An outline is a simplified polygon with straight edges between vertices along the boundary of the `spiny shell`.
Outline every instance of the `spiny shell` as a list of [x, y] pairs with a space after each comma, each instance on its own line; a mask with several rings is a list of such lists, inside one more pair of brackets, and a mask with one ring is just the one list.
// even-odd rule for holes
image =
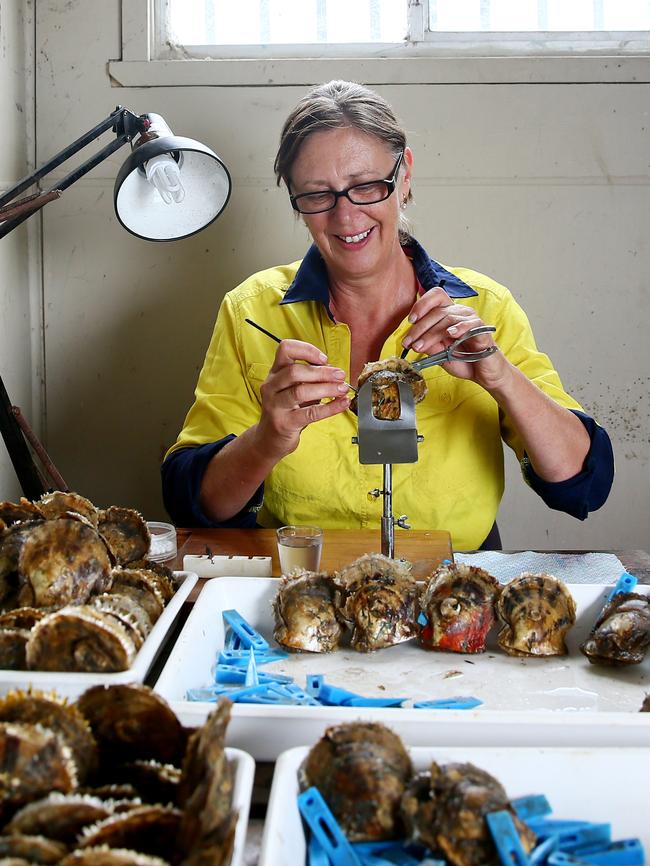
[[520, 656], [551, 656], [566, 655], [565, 635], [575, 621], [576, 608], [573, 598], [564, 583], [556, 577], [546, 574], [534, 574], [526, 572], [506, 585], [502, 590], [497, 603], [497, 613], [503, 625], [498, 635], [498, 643], [508, 654]]
[[146, 805], [134, 809], [126, 813], [113, 815], [90, 826], [85, 827], [78, 841], [78, 849], [106, 845], [112, 848], [122, 848], [136, 850], [146, 854], [161, 857], [174, 851], [176, 847], [182, 814], [178, 809], [156, 805]]
[[0, 835], [0, 858], [21, 857], [31, 863], [46, 864], [56, 864], [67, 854], [67, 847], [61, 843], [47, 838], [45, 836], [16, 834]]
[[156, 622], [165, 607], [165, 597], [153, 573], [145, 570], [138, 570], [118, 567], [112, 570], [112, 584], [109, 591], [114, 594], [126, 595], [132, 597], [138, 604], [144, 608], [148, 615], [152, 624]]
[[98, 530], [109, 546], [119, 564], [124, 565], [134, 560], [141, 559], [147, 555], [151, 540], [149, 530], [141, 514], [134, 509], [115, 506], [111, 506], [107, 509], [99, 511]]
[[590, 662], [615, 666], [637, 664], [642, 662], [650, 642], [650, 596], [637, 593], [619, 593], [603, 608], [588, 638], [579, 648], [586, 655]]
[[370, 841], [393, 838], [400, 834], [399, 803], [412, 773], [411, 760], [400, 738], [389, 729], [378, 723], [364, 723], [360, 722], [328, 727], [323, 736], [309, 752], [299, 770], [300, 785], [303, 789], [312, 786], [317, 787], [350, 841]]
[[30, 803], [17, 812], [6, 827], [9, 832], [30, 835], [40, 835], [67, 844], [73, 843], [83, 828], [109, 816], [112, 812], [107, 802], [93, 797], [76, 794], [63, 795], [54, 793], [42, 799]]
[[0, 721], [27, 724], [38, 724], [61, 736], [71, 751], [77, 768], [79, 781], [83, 782], [88, 775], [96, 768], [98, 757], [97, 745], [87, 722], [74, 704], [68, 703], [66, 699], [58, 697], [55, 693], [47, 694], [41, 691], [31, 689], [26, 691], [16, 690], [10, 692], [0, 699]]
[[500, 583], [484, 569], [459, 563], [439, 567], [431, 577], [420, 598], [420, 605], [429, 622], [420, 630], [420, 641], [426, 648], [463, 653], [475, 653], [484, 652], [488, 633], [496, 619], [495, 603], [500, 591]]
[[116, 618], [102, 612], [89, 605], [65, 607], [48, 615], [35, 625], [30, 634], [26, 649], [28, 667], [33, 670], [54, 671], [98, 672], [105, 673], [130, 669], [136, 654], [136, 649], [129, 634]]
[[181, 770], [172, 764], [151, 760], [135, 760], [118, 766], [110, 771], [110, 778], [117, 783], [128, 784], [133, 790], [133, 795], [140, 797], [145, 803], [167, 804], [176, 802], [181, 775]]
[[88, 499], [74, 492], [53, 491], [45, 494], [35, 503], [43, 515], [48, 519], [52, 519], [63, 516], [70, 512], [75, 512], [86, 518], [96, 529], [98, 524], [98, 510]]
[[106, 845], [101, 845], [75, 850], [62, 859], [59, 866], [169, 866], [169, 862], [161, 858], [136, 851], [122, 848], [110, 848]]
[[38, 608], [27, 606], [12, 609], [0, 614], [0, 627], [5, 628], [16, 628], [29, 630], [48, 613], [48, 608]]
[[304, 571], [295, 575], [283, 577], [273, 603], [275, 622], [274, 639], [280, 644], [290, 650], [317, 652], [330, 652], [336, 650], [343, 630], [337, 618], [334, 601], [335, 587], [328, 574]]
[[9, 501], [0, 502], [0, 519], [8, 526], [23, 521], [31, 521], [37, 519], [42, 519], [44, 516], [38, 505], [23, 497], [20, 500], [17, 504]]
[[136, 648], [139, 649], [150, 632], [152, 627], [152, 623], [146, 611], [133, 597], [116, 593], [104, 593], [92, 599], [92, 606], [117, 618], [130, 634]]
[[[357, 386], [359, 390], [368, 379], [372, 379], [372, 410], [375, 417], [384, 420], [395, 420], [400, 417], [401, 411], [397, 382], [401, 381], [409, 384], [412, 388], [414, 403], [420, 402], [427, 394], [426, 382], [420, 373], [406, 360], [396, 357], [366, 363], [359, 376]], [[358, 409], [358, 399], [355, 395], [351, 403], [350, 410], [356, 413]]]

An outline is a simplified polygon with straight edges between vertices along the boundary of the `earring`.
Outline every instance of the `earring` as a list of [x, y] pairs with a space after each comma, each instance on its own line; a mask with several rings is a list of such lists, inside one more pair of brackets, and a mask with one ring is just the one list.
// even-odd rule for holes
[[407, 203], [407, 195], [404, 195], [404, 196], [401, 203], [401, 208], [402, 210], [406, 209]]

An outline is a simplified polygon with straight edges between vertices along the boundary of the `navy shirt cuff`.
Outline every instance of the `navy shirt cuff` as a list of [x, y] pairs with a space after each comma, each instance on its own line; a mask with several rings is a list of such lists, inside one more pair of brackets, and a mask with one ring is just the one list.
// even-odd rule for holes
[[205, 515], [200, 505], [200, 489], [204, 473], [210, 460], [229, 442], [237, 437], [231, 434], [218, 441], [198, 446], [179, 449], [168, 456], [163, 463], [161, 469], [164, 506], [176, 526], [210, 528], [254, 528], [256, 524], [256, 515], [262, 503], [264, 488], [263, 483], [251, 499], [238, 514], [223, 522], [214, 522]]
[[590, 512], [599, 509], [606, 501], [612, 485], [614, 474], [614, 460], [611, 442], [608, 433], [589, 416], [577, 410], [571, 410], [582, 422], [590, 436], [591, 444], [581, 472], [571, 478], [558, 482], [550, 482], [538, 477], [526, 455], [521, 464], [523, 473], [526, 480], [542, 499], [548, 507], [565, 512], [584, 521]]

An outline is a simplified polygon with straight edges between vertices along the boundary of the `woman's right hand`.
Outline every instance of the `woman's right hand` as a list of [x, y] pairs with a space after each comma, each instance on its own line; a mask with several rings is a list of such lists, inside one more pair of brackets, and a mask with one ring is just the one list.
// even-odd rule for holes
[[342, 369], [327, 365], [327, 356], [317, 347], [302, 341], [286, 339], [279, 344], [273, 365], [267, 378], [261, 386], [262, 414], [256, 430], [265, 450], [280, 459], [297, 448], [302, 430], [309, 424], [332, 416], [346, 410], [351, 405], [347, 387], [344, 383], [345, 373]]

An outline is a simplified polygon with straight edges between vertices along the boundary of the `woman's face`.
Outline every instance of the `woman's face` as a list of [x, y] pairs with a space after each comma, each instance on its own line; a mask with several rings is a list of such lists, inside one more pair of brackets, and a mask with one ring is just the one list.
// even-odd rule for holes
[[[339, 197], [334, 208], [326, 212], [301, 215], [323, 257], [330, 273], [335, 279], [352, 281], [381, 272], [400, 249], [398, 231], [400, 206], [410, 187], [412, 152], [406, 147], [395, 190], [389, 198], [373, 204], [356, 205], [343, 196]], [[290, 191], [294, 195], [325, 190], [339, 191], [353, 185], [390, 177], [397, 160], [384, 141], [354, 128], [342, 128], [313, 133], [303, 144], [293, 165]]]

